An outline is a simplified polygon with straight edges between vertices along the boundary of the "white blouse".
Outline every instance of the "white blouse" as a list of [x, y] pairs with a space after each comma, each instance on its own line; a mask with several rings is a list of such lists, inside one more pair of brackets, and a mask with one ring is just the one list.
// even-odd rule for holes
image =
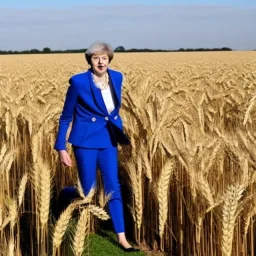
[[108, 87], [102, 90], [101, 91], [104, 102], [108, 112], [110, 114], [115, 108], [114, 102], [110, 88], [110, 86], [108, 86]]

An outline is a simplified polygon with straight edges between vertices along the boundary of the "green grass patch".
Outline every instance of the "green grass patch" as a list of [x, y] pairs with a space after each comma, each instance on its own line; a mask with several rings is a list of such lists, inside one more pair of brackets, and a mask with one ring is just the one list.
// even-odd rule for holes
[[[124, 252], [121, 248], [119, 248], [117, 241], [116, 243], [116, 238], [114, 233], [109, 231], [104, 231], [103, 235], [94, 234], [90, 234], [89, 237], [89, 248], [87, 248], [86, 249], [87, 253], [89, 249], [89, 255], [92, 256], [109, 256], [107, 255], [116, 256], [128, 255], [133, 256], [142, 256], [146, 255], [144, 252], [140, 251], [141, 252], [128, 253]], [[82, 254], [85, 255], [87, 254]]]

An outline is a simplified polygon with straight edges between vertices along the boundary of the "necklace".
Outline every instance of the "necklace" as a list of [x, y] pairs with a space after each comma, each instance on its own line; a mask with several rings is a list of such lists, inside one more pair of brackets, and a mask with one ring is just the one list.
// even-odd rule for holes
[[96, 82], [96, 81], [93, 74], [92, 73], [92, 78], [95, 85], [95, 86], [101, 90], [102, 90], [106, 89], [109, 85], [109, 77], [107, 71], [105, 74], [104, 81], [102, 82]]

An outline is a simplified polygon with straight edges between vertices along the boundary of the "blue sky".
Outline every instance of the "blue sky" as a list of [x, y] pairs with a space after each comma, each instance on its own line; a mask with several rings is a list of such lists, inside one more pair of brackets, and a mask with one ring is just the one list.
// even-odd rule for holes
[[254, 0], [209, 0], [210, 1], [202, 0], [156, 0], [106, 0], [71, 0], [73, 1], [67, 0], [46, 0], [42, 1], [28, 0], [23, 1], [17, 0], [9, 0], [11, 1], [4, 0], [0, 0], [0, 7], [5, 8], [32, 8], [53, 7], [62, 8], [75, 6], [80, 5], [107, 5], [112, 5], [119, 4], [117, 5], [124, 4], [136, 4], [157, 5], [161, 5], [182, 4], [189, 5], [193, 4], [208, 5], [229, 5], [234, 6], [247, 7], [256, 6], [256, 1]]
[[0, 0], [0, 50], [22, 50], [34, 48], [41, 49], [48, 46], [52, 49], [71, 49], [86, 48], [96, 40], [103, 40], [115, 47], [122, 45], [127, 49], [134, 48], [169, 49], [209, 47], [230, 47], [237, 50], [245, 50], [256, 49], [256, 34], [255, 30], [256, 20], [256, 0], [250, 0], [240, 1], [236, 0], [210, 1], [188, 1], [182, 0], [178, 1], [164, 0], [153, 1], [139, 0], [120, 1], [114, 0], [100, 0], [96, 1], [68, 0], [57, 1], [49, 0], [42, 1], [28, 0], [24, 1], [16, 0], [4, 1]]

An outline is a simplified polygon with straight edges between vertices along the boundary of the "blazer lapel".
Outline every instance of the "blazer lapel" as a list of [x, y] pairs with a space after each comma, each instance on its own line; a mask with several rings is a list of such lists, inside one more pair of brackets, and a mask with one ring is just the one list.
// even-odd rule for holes
[[120, 105], [120, 100], [119, 96], [120, 94], [119, 92], [116, 84], [115, 81], [113, 74], [109, 68], [107, 71], [109, 75], [109, 78], [113, 88], [113, 91], [115, 95], [115, 97], [117, 100], [116, 104], [115, 109], [119, 107]]
[[95, 103], [98, 107], [104, 114], [104, 115], [108, 115], [108, 112], [105, 105], [101, 92], [101, 90], [97, 88], [94, 84], [92, 80], [92, 72], [90, 69], [88, 73], [88, 78], [89, 80], [92, 93], [92, 94], [94, 98]]

